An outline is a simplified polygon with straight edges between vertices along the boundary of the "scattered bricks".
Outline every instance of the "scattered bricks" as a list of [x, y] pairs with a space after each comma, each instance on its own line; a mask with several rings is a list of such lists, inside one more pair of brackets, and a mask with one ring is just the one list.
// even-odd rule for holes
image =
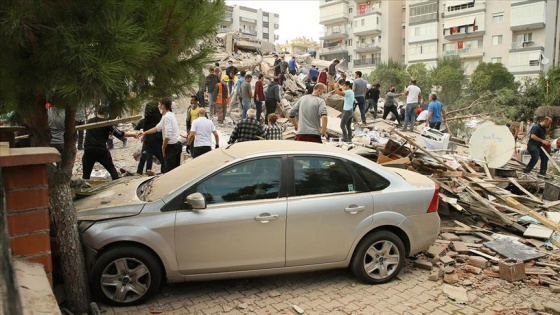
[[433, 266], [432, 263], [426, 260], [419, 258], [421, 259], [416, 259], [413, 264], [416, 267], [422, 269], [428, 270], [432, 270]]
[[560, 303], [558, 303], [548, 302], [544, 304], [544, 307], [546, 311], [551, 313], [555, 315], [560, 315]]
[[457, 252], [453, 251], [448, 251], [446, 255], [452, 258], [455, 258], [458, 254]]
[[537, 278], [532, 278], [529, 280], [529, 284], [533, 286], [538, 286], [540, 282], [541, 281]]
[[445, 266], [443, 269], [444, 273], [447, 274], [453, 273], [455, 271], [455, 267], [450, 265], [449, 266]]
[[552, 293], [560, 293], [560, 286], [557, 286], [551, 285], [549, 288]]
[[444, 276], [443, 281], [448, 284], [453, 284], [458, 282], [459, 280], [458, 275], [455, 273], [452, 273], [448, 274], [444, 274]]
[[474, 266], [480, 268], [485, 268], [488, 261], [485, 258], [477, 256], [470, 256], [468, 262], [469, 265]]
[[456, 262], [461, 263], [465, 263], [469, 260], [470, 256], [466, 255], [464, 255], [460, 254], [455, 257], [454, 258]]
[[469, 280], [464, 280], [462, 283], [463, 286], [472, 286], [473, 284], [473, 282]]
[[482, 269], [474, 266], [469, 265], [465, 265], [464, 268], [465, 272], [476, 274], [478, 275], [482, 273]]
[[439, 235], [443, 240], [456, 241], [460, 241], [461, 239], [456, 234], [450, 233], [443, 233]]
[[469, 252], [468, 246], [463, 242], [455, 241], [451, 243], [452, 248], [457, 252], [460, 254], [468, 254]]
[[[483, 274], [484, 276], [488, 277], [499, 278], [500, 276], [500, 274], [498, 273], [496, 273], [488, 271], [484, 271]], [[538, 281], [537, 282], [538, 284]]]
[[498, 266], [492, 266], [491, 268], [492, 272], [494, 272], [499, 273], [500, 271], [500, 267]]
[[433, 281], [438, 281], [440, 278], [442, 274], [442, 273], [441, 269], [437, 268], [434, 269], [433, 268], [428, 277], [428, 280]]
[[511, 282], [517, 281], [525, 278], [525, 267], [524, 262], [511, 259], [506, 260], [499, 261], [499, 269], [500, 277]]
[[496, 255], [496, 253], [488, 248], [484, 247], [480, 248], [480, 251], [484, 253], [489, 255], [494, 256]]
[[455, 264], [455, 260], [450, 257], [446, 255], [447, 256], [443, 256], [439, 257], [439, 260], [445, 265], [453, 265]]
[[432, 245], [428, 250], [426, 253], [426, 256], [431, 257], [429, 258], [439, 257], [443, 255], [447, 249], [447, 246], [441, 245]]

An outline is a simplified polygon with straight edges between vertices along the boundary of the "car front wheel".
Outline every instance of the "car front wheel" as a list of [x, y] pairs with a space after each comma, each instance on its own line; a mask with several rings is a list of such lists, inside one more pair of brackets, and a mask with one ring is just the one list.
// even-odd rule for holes
[[402, 241], [398, 236], [391, 232], [387, 231], [376, 231], [363, 239], [357, 247], [352, 261], [351, 268], [354, 274], [361, 280], [367, 283], [374, 284], [379, 284], [388, 282], [398, 275], [404, 263], [405, 248]]
[[91, 283], [92, 287], [92, 291], [95, 297], [108, 304], [120, 306], [126, 306], [140, 304], [152, 295], [158, 290], [162, 280], [162, 271], [159, 263], [152, 253], [147, 250], [138, 247], [120, 246], [108, 250], [102, 253], [93, 266]]

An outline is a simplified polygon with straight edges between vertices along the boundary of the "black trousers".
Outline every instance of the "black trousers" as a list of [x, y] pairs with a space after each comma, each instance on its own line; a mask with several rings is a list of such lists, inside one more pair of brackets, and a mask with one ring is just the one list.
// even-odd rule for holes
[[391, 113], [395, 116], [398, 123], [400, 123], [400, 120], [398, 112], [396, 106], [391, 106], [389, 107], [384, 107], [383, 118], [382, 116], [383, 120], [385, 120], [388, 114]]
[[165, 155], [165, 171], [164, 173], [168, 172], [172, 170], [180, 165], [180, 159], [182, 148], [182, 143], [178, 142], [174, 144], [169, 144], [166, 146]]
[[100, 163], [110, 174], [112, 179], [114, 180], [119, 178], [118, 173], [113, 163], [112, 158], [110, 152], [107, 148], [89, 147], [84, 147], [84, 153], [82, 158], [83, 172], [83, 179], [90, 179], [90, 177], [93, 167], [96, 162]]
[[146, 135], [145, 139], [142, 147], [140, 160], [137, 169], [137, 174], [143, 174], [144, 165], [146, 165], [146, 170], [152, 170], [152, 157], [155, 156], [160, 163], [161, 167], [161, 172], [164, 173], [165, 171], [165, 162], [161, 148], [162, 146], [162, 137], [161, 133], [159, 133]]
[[441, 122], [436, 122], [434, 123], [429, 123], [429, 126], [430, 128], [440, 130], [441, 124]]
[[200, 147], [194, 147], [192, 151], [192, 157], [195, 158], [204, 154], [211, 151], [211, 147], [209, 146], [202, 146]]
[[266, 117], [265, 121], [268, 122], [268, 115], [269, 115], [276, 112], [277, 104], [278, 103], [274, 100], [265, 100], [266, 116]]

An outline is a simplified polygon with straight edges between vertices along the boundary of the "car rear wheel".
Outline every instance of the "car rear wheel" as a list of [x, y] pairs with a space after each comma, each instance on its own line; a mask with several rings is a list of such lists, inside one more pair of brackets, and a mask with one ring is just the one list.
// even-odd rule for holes
[[367, 283], [374, 284], [379, 284], [388, 282], [398, 275], [404, 263], [405, 248], [402, 241], [398, 236], [391, 232], [387, 231], [376, 231], [363, 239], [357, 247], [352, 261], [351, 268], [354, 274], [361, 280]]
[[102, 253], [93, 266], [91, 283], [94, 296], [107, 304], [122, 306], [126, 306], [140, 304], [152, 295], [158, 290], [162, 280], [162, 271], [159, 263], [152, 253], [147, 250], [137, 247], [120, 246], [108, 250]]

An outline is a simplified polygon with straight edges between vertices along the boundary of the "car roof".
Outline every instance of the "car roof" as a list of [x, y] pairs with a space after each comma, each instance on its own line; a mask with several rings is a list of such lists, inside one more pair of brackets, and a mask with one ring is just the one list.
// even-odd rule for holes
[[240, 158], [254, 154], [273, 153], [295, 153], [293, 154], [302, 153], [308, 153], [312, 152], [317, 153], [334, 153], [343, 154], [348, 152], [332, 145], [322, 144], [311, 142], [287, 140], [264, 140], [262, 141], [251, 141], [236, 143], [228, 147], [224, 148], [224, 153], [236, 158]]

